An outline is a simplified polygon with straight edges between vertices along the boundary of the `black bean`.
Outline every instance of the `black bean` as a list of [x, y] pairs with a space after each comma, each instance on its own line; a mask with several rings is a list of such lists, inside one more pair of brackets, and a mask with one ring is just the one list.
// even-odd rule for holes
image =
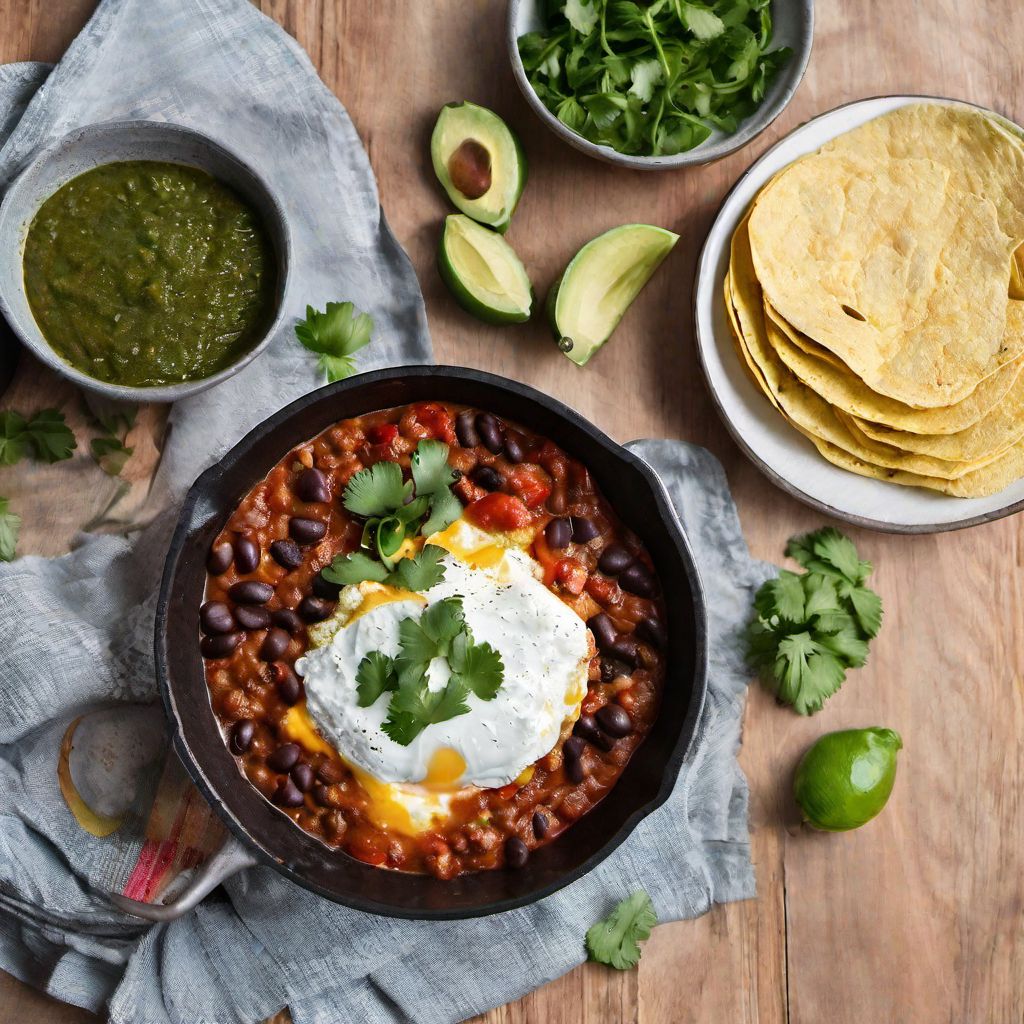
[[573, 784], [578, 784], [582, 782], [585, 777], [585, 770], [581, 758], [576, 758], [566, 757], [564, 762], [567, 776]]
[[288, 570], [294, 569], [301, 565], [303, 558], [300, 548], [294, 540], [288, 539], [280, 539], [271, 543], [269, 551], [272, 557], [279, 565]]
[[291, 609], [280, 609], [273, 612], [272, 617], [273, 624], [285, 630], [290, 634], [294, 634], [300, 631], [303, 627], [303, 622], [297, 612]]
[[260, 562], [260, 550], [256, 543], [245, 537], [238, 537], [233, 545], [235, 570], [241, 575], [245, 575], [255, 571]]
[[251, 631], [270, 628], [271, 623], [271, 612], [263, 606], [247, 606], [243, 605], [236, 608], [235, 615], [239, 625], [245, 629]]
[[633, 723], [628, 713], [619, 704], [608, 704], [598, 710], [595, 717], [602, 730], [610, 736], [616, 738], [627, 736], [633, 731]]
[[481, 445], [481, 440], [476, 428], [475, 421], [476, 414], [471, 410], [463, 410], [456, 418], [455, 430], [460, 445], [465, 448], [472, 448]]
[[275, 627], [270, 629], [263, 641], [260, 650], [260, 658], [264, 661], [274, 661], [280, 658], [287, 649], [290, 639], [290, 634], [282, 628]]
[[667, 631], [663, 622], [659, 619], [649, 616], [637, 623], [636, 634], [656, 648], [663, 649], [667, 643]]
[[217, 659], [226, 657], [242, 642], [243, 634], [238, 632], [207, 636], [200, 641], [200, 647], [203, 657], [209, 659]]
[[615, 641], [618, 635], [613, 623], [607, 613], [601, 612], [588, 619], [587, 624], [593, 634], [598, 648], [604, 650], [610, 647]]
[[629, 636], [621, 636], [612, 644], [607, 648], [607, 652], [617, 659], [632, 667], [636, 665], [638, 657], [636, 640]]
[[318, 598], [330, 601], [337, 601], [341, 589], [341, 585], [329, 581], [323, 577], [321, 573], [317, 573], [314, 577], [312, 583], [313, 594]]
[[595, 746], [604, 751], [611, 750], [612, 742], [600, 729], [594, 716], [584, 713], [576, 722], [573, 730], [575, 735], [582, 737]]
[[506, 866], [513, 869], [520, 869], [525, 866], [529, 858], [529, 849], [523, 841], [516, 836], [511, 836], [506, 841], [504, 846]]
[[327, 480], [323, 473], [315, 468], [306, 468], [300, 472], [295, 481], [295, 493], [300, 500], [306, 503], [325, 503], [330, 501], [330, 492]]
[[312, 789], [315, 782], [315, 774], [313, 769], [309, 764], [301, 763], [295, 766], [291, 771], [291, 777], [297, 788], [303, 792], [307, 792]]
[[500, 473], [491, 467], [487, 466], [478, 466], [471, 475], [473, 482], [488, 491], [494, 492], [500, 490], [504, 484], [504, 479]]
[[222, 542], [212, 547], [207, 558], [207, 569], [210, 574], [216, 576], [223, 574], [231, 565], [234, 558], [234, 551], [231, 544], [227, 542]]
[[570, 522], [567, 518], [552, 519], [545, 529], [545, 538], [549, 547], [554, 550], [565, 549], [572, 539], [572, 527]]
[[566, 739], [563, 745], [563, 751], [566, 758], [578, 760], [582, 755], [585, 748], [585, 742], [583, 737], [577, 735], [573, 735]]
[[273, 802], [279, 806], [288, 807], [297, 807], [302, 805], [305, 801], [304, 795], [298, 788], [290, 777], [286, 777], [279, 784], [273, 795]]
[[590, 519], [586, 517], [572, 517], [572, 540], [576, 543], [585, 543], [599, 536], [601, 532], [595, 523]]
[[319, 622], [327, 618], [331, 613], [331, 602], [321, 597], [309, 595], [302, 599], [298, 607], [298, 614], [308, 623]]
[[505, 437], [504, 449], [504, 453], [509, 462], [516, 464], [522, 463], [525, 457], [525, 453], [523, 447], [515, 437], [509, 435]]
[[287, 706], [294, 706], [302, 697], [304, 688], [301, 681], [292, 668], [280, 662], [277, 671], [277, 682], [276, 687], [278, 695]]
[[241, 581], [232, 585], [228, 592], [229, 596], [236, 604], [247, 605], [262, 605], [266, 603], [272, 598], [274, 591], [272, 586], [266, 582], [251, 580], [253, 581]]
[[534, 835], [538, 840], [542, 840], [547, 834], [550, 827], [550, 823], [546, 815], [540, 810], [536, 810], [532, 817], [532, 826]]
[[492, 454], [500, 454], [504, 445], [504, 433], [502, 425], [491, 413], [480, 413], [476, 418], [476, 428], [484, 444]]
[[301, 749], [298, 744], [289, 742], [281, 745], [267, 758], [267, 766], [275, 772], [288, 772], [296, 765], [301, 754]]
[[230, 748], [233, 753], [240, 755], [244, 754], [250, 747], [255, 734], [255, 722], [250, 719], [243, 719], [236, 722], [232, 728], [230, 738]]
[[635, 561], [634, 556], [623, 545], [612, 543], [601, 554], [598, 564], [600, 571], [608, 575], [615, 575], [627, 568]]
[[317, 784], [313, 790], [313, 797], [320, 805], [329, 807], [332, 806], [330, 791], [326, 785], [321, 784]]
[[289, 534], [291, 538], [301, 544], [312, 544], [321, 540], [327, 532], [327, 527], [326, 523], [302, 517], [293, 517], [289, 523]]
[[647, 568], [640, 563], [635, 563], [620, 574], [618, 578], [619, 585], [625, 590], [642, 597], [651, 597], [655, 591], [655, 583], [653, 577]]
[[604, 683], [609, 683], [620, 676], [625, 675], [629, 675], [631, 671], [631, 666], [613, 657], [607, 656], [602, 656], [600, 663], [601, 681]]
[[203, 604], [200, 608], [200, 622], [202, 630], [207, 634], [220, 634], [233, 632], [235, 628], [235, 621], [230, 609], [225, 603], [217, 601], [210, 601]]

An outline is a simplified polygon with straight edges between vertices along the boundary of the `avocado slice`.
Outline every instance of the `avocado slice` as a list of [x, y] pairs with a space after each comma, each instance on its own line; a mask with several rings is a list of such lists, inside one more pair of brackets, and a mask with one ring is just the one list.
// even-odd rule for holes
[[643, 224], [627, 224], [610, 230], [595, 238], [582, 247], [549, 291], [546, 305], [547, 315], [561, 350], [578, 365], [584, 365], [608, 339], [635, 298], [680, 238], [677, 234], [659, 227]]
[[455, 214], [447, 216], [438, 251], [438, 266], [440, 275], [461, 307], [485, 322], [499, 325], [524, 322], [530, 318], [534, 300], [533, 288], [521, 260], [503, 237], [489, 228], [482, 226], [463, 214]]
[[502, 233], [507, 229], [527, 179], [527, 163], [519, 140], [502, 119], [491, 110], [467, 101], [445, 104], [438, 117], [431, 137], [431, 156], [436, 175], [454, 205], [469, 217]]

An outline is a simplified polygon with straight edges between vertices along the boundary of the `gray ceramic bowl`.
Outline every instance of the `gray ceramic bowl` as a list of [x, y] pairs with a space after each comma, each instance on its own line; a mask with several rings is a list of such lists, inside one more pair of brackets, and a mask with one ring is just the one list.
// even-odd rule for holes
[[793, 51], [792, 59], [778, 73], [757, 110], [741, 124], [736, 132], [729, 134], [716, 130], [704, 143], [686, 152], [671, 156], [646, 157], [621, 154], [606, 146], [594, 144], [569, 129], [544, 106], [530, 85], [519, 54], [517, 40], [521, 34], [542, 29], [541, 0], [508, 0], [506, 30], [508, 52], [517, 84], [535, 113], [557, 135], [570, 145], [588, 155], [612, 164], [640, 170], [658, 170], [705, 164], [720, 158], [746, 145], [772, 123], [790, 102], [804, 74], [812, 48], [814, 13], [814, 0], [773, 0], [772, 9], [774, 24], [773, 47], [789, 46]]
[[[74, 130], [39, 153], [9, 188], [0, 207], [0, 311], [24, 345], [46, 364], [79, 385], [112, 399], [139, 402], [170, 402], [204, 390], [233, 375], [268, 346], [281, 321], [290, 261], [290, 236], [284, 210], [270, 188], [244, 160], [195, 130], [174, 124], [137, 120], [94, 124]], [[166, 161], [201, 168], [237, 190], [260, 214], [274, 247], [277, 264], [277, 283], [273, 318], [261, 339], [232, 365], [204, 379], [154, 387], [128, 387], [100, 381], [71, 366], [50, 347], [36, 324], [28, 302], [23, 281], [23, 250], [28, 229], [39, 207], [64, 184], [79, 175], [103, 164], [129, 160]]]

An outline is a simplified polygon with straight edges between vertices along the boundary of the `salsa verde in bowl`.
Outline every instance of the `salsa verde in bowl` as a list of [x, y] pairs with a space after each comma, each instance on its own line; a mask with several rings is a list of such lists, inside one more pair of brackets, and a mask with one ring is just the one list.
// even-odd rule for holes
[[11, 186], [0, 209], [0, 308], [23, 343], [44, 362], [82, 386], [120, 400], [169, 402], [205, 389], [236, 372], [268, 345], [280, 320], [289, 266], [289, 232], [282, 206], [257, 173], [240, 158], [191, 128], [157, 122], [127, 121], [81, 127], [42, 151]]

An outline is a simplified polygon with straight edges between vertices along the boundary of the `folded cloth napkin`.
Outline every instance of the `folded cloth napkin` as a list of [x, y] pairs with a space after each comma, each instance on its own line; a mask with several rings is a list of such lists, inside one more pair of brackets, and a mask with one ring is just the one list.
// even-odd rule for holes
[[753, 895], [746, 818], [747, 788], [736, 761], [746, 680], [737, 634], [755, 589], [771, 570], [749, 558], [721, 467], [705, 450], [678, 442], [640, 441], [631, 447], [660, 474], [691, 540], [707, 592], [710, 632], [709, 694], [693, 751], [672, 796], [598, 870], [537, 905], [484, 920], [427, 924], [378, 918], [332, 904], [259, 867], [235, 877], [191, 914], [170, 924], [150, 926], [116, 912], [102, 894], [125, 885], [126, 863], [144, 855], [146, 836], [128, 824], [105, 839], [83, 832], [62, 799], [55, 770], [60, 739], [78, 714], [103, 702], [162, 726], [159, 713], [136, 708], [155, 697], [151, 645], [156, 585], [178, 502], [193, 479], [259, 420], [318, 384], [315, 360], [295, 343], [290, 322], [305, 306], [349, 297], [375, 317], [375, 342], [358, 355], [361, 369], [432, 359], [422, 303], [414, 272], [381, 216], [373, 175], [352, 124], [293, 40], [245, 0], [105, 0], [54, 71], [36, 64], [0, 67], [0, 182], [9, 182], [40, 147], [82, 123], [136, 117], [192, 124], [248, 156], [285, 201], [293, 223], [295, 248], [287, 325], [265, 353], [232, 379], [176, 406], [150, 501], [160, 514], [132, 537], [84, 536], [71, 554], [53, 560], [27, 556], [0, 566], [0, 948], [0, 966], [61, 999], [96, 1010], [106, 1007], [113, 1022], [215, 1024], [256, 1021], [289, 1004], [297, 1024], [333, 1021], [452, 1022], [519, 996], [582, 961], [584, 931], [633, 888], [649, 890], [661, 921], [702, 915], [712, 904]]

